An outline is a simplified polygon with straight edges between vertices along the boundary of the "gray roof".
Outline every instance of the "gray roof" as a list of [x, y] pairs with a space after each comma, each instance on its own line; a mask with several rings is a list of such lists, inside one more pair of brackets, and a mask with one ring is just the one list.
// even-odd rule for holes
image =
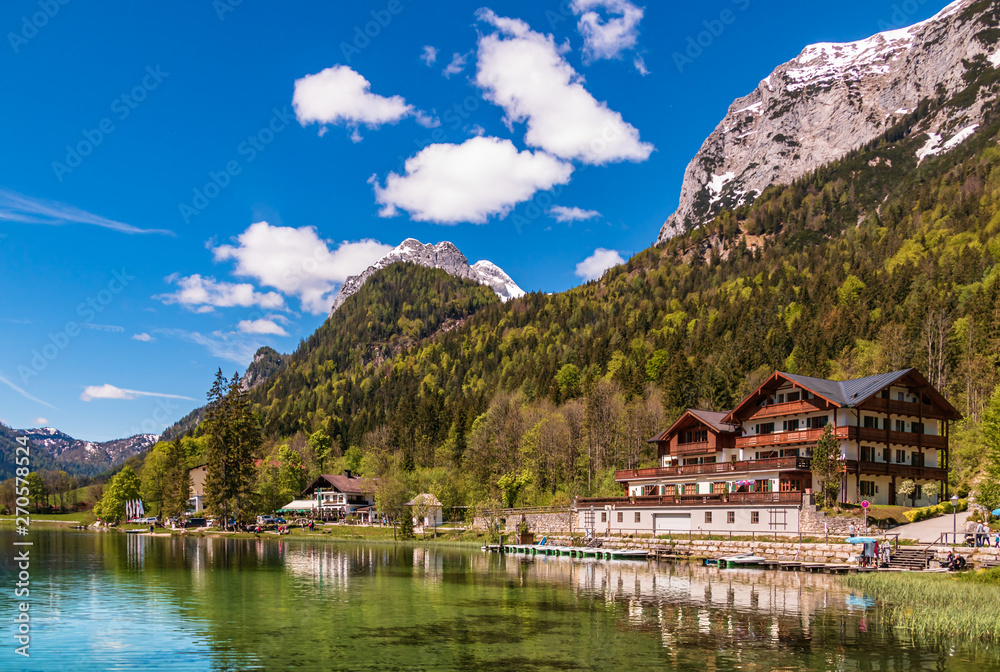
[[906, 375], [914, 369], [905, 369], [899, 371], [845, 381], [834, 381], [823, 379], [778, 372], [784, 378], [825, 398], [839, 406], [853, 406], [872, 396]]
[[716, 412], [693, 409], [688, 409], [688, 412], [718, 432], [734, 432], [733, 426], [722, 422], [722, 421], [731, 411]]

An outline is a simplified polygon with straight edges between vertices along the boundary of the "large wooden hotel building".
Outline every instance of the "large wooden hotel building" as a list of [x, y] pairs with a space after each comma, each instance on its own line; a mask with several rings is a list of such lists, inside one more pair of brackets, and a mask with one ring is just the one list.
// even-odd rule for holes
[[[788, 518], [802, 503], [803, 493], [816, 489], [810, 467], [812, 451], [828, 423], [839, 444], [842, 463], [840, 497], [842, 502], [922, 506], [937, 500], [924, 491], [928, 484], [937, 484], [938, 498], [947, 496], [949, 423], [962, 416], [915, 368], [842, 382], [776, 372], [731, 411], [711, 412], [689, 409], [669, 428], [650, 440], [658, 447], [657, 467], [618, 471], [615, 478], [627, 492], [622, 498], [577, 500], [581, 526], [625, 532], [682, 529], [724, 530], [728, 528], [797, 531], [799, 525]], [[904, 480], [914, 481], [913, 493], [905, 496], [898, 491]]]

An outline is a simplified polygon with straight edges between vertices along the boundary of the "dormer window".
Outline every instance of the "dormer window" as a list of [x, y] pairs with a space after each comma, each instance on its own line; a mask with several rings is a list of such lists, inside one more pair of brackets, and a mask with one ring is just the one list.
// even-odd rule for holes
[[794, 402], [799, 401], [801, 396], [800, 392], [796, 391], [795, 392], [791, 392], [787, 394], [787, 402]]

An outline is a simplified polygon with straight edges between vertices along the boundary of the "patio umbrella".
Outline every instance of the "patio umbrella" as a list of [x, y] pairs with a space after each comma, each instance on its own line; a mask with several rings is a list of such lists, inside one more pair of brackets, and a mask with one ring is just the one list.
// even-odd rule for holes
[[850, 537], [846, 539], [847, 543], [855, 544], [866, 543], [876, 543], [876, 539], [867, 537]]
[[1000, 508], [992, 510], [992, 515], [994, 516], [1000, 516]]

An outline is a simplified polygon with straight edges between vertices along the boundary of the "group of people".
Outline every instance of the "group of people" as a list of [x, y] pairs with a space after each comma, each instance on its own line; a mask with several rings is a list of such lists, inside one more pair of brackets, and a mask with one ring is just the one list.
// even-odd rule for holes
[[[989, 526], [980, 521], [978, 523], [970, 521], [967, 528], [967, 538], [971, 536], [975, 547], [990, 547], [990, 538], [991, 530]], [[1000, 530], [996, 530], [994, 543], [995, 547], [1000, 548]]]
[[967, 563], [966, 559], [959, 554], [956, 554], [950, 551], [945, 561], [944, 566], [951, 571], [959, 571], [965, 569]]
[[891, 544], [887, 541], [875, 541], [864, 542], [862, 551], [858, 557], [860, 567], [868, 567], [889, 566], [891, 559]]

